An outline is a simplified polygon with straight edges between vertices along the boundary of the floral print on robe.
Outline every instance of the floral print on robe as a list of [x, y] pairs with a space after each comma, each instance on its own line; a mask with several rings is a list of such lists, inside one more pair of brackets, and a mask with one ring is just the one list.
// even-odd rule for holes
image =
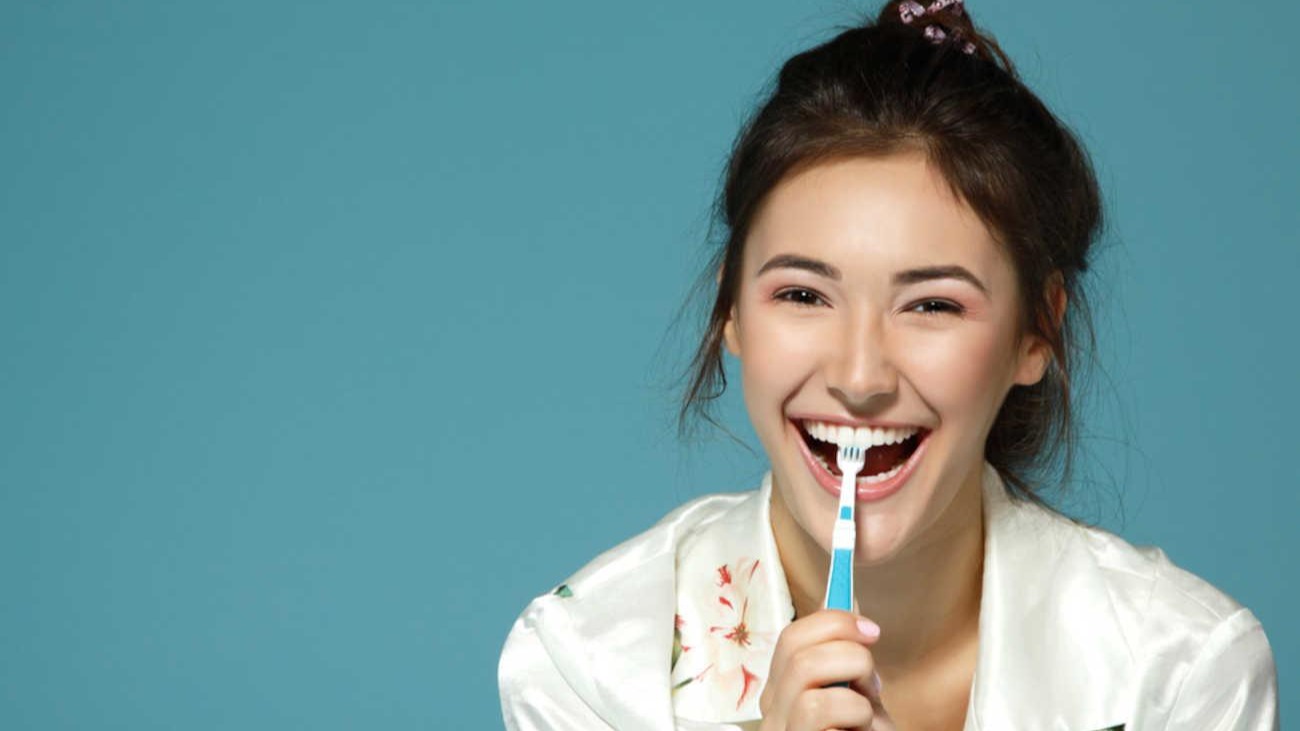
[[700, 720], [724, 721], [753, 716], [757, 708], [757, 699], [767, 674], [776, 639], [783, 626], [771, 620], [781, 615], [771, 605], [778, 596], [768, 585], [769, 573], [758, 558], [740, 557], [730, 562], [713, 565], [707, 573], [699, 570], [678, 577], [679, 584], [684, 580], [691, 582], [689, 587], [679, 585], [679, 610], [675, 618], [672, 669], [674, 703], [677, 714]]

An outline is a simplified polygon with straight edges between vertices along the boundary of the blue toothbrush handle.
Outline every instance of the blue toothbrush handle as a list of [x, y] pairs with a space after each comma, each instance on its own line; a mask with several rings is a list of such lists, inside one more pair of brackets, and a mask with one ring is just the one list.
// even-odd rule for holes
[[853, 576], [852, 571], [853, 549], [837, 548], [833, 550], [825, 608], [852, 611], [853, 585]]
[[[853, 549], [837, 548], [833, 550], [825, 608], [852, 611], [853, 583], [852, 576]], [[832, 683], [829, 687], [849, 687], [849, 682]]]

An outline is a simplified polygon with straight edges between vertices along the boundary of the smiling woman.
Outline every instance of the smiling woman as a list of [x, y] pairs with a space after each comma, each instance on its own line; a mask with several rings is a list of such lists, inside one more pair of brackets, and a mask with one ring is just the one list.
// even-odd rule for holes
[[[771, 466], [757, 491], [692, 500], [648, 531], [601, 555], [555, 591], [534, 600], [515, 624], [500, 660], [503, 714], [509, 729], [575, 728], [952, 729], [1058, 728], [1275, 729], [1276, 673], [1264, 630], [1250, 610], [1162, 555], [1060, 514], [1037, 494], [1054, 464], [1070, 477], [1073, 364], [1093, 342], [1082, 278], [1102, 219], [1097, 185], [1086, 154], [1073, 136], [1023, 83], [994, 40], [974, 27], [959, 1], [887, 3], [878, 18], [788, 60], [775, 89], [736, 139], [718, 209], [729, 234], [709, 268], [718, 285], [684, 400], [683, 417], [702, 412], [725, 388], [723, 349], [739, 361], [746, 409]], [[855, 612], [823, 609], [827, 576], [837, 544], [840, 490], [853, 490]], [[856, 480], [843, 476], [837, 454], [847, 446], [868, 450]]]

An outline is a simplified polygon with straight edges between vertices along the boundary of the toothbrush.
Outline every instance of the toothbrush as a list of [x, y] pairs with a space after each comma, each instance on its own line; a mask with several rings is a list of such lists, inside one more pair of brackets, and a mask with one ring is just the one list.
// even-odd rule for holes
[[855, 509], [856, 491], [856, 477], [865, 465], [866, 448], [857, 446], [840, 446], [837, 455], [837, 465], [842, 473], [839, 510], [832, 537], [832, 557], [824, 604], [825, 608], [852, 611], [853, 599], [853, 558], [856, 539]]
[[[836, 463], [842, 474], [839, 511], [833, 530], [832, 541], [832, 559], [828, 577], [826, 597], [824, 603], [824, 608], [852, 611], [853, 599], [853, 558], [856, 541], [855, 507], [857, 474], [864, 468], [866, 448], [855, 446], [841, 446], [837, 452]], [[850, 687], [848, 682], [832, 683], [833, 687]]]

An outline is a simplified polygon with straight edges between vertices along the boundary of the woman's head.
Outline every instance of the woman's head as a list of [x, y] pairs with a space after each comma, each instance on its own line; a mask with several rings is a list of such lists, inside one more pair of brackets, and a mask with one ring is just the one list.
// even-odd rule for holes
[[747, 235], [731, 312], [723, 327], [725, 347], [740, 360], [747, 411], [771, 462], [775, 493], [773, 525], [780, 546], [805, 535], [828, 552], [840, 484], [835, 445], [861, 442], [868, 428], [881, 429], [858, 482], [859, 562], [886, 560], [943, 536], [968, 535], [978, 515], [979, 486], [987, 437], [1010, 388], [1039, 383], [1052, 354], [1045, 338], [1022, 333], [1016, 270], [982, 220], [956, 196], [923, 154], [914, 151], [882, 157], [854, 157], [825, 162], [785, 177], [769, 194]]
[[[1031, 383], [1012, 383], [989, 428], [983, 454], [1021, 495], [1032, 498], [1030, 474], [1047, 468], [1063, 452], [1068, 475], [1071, 452], [1071, 374], [1079, 352], [1090, 352], [1092, 333], [1081, 277], [1088, 267], [1088, 253], [1101, 225], [1100, 195], [1087, 155], [1072, 135], [1022, 82], [994, 40], [976, 30], [959, 3], [905, 22], [898, 2], [889, 2], [873, 22], [846, 31], [826, 43], [791, 58], [781, 70], [775, 90], [744, 127], [734, 146], [717, 209], [728, 236], [710, 266], [717, 275], [717, 292], [703, 340], [697, 350], [683, 408], [683, 419], [694, 409], [707, 414], [707, 403], [725, 388], [722, 354], [726, 327], [741, 300], [750, 237], [777, 189], [813, 170], [845, 172], [844, 161], [920, 161], [956, 203], [975, 215], [1013, 277], [1016, 304], [1009, 353], [1041, 342], [1051, 356], [1042, 376]], [[940, 27], [945, 37], [936, 44], [924, 29]], [[1062, 317], [1055, 308], [1068, 301]]]

